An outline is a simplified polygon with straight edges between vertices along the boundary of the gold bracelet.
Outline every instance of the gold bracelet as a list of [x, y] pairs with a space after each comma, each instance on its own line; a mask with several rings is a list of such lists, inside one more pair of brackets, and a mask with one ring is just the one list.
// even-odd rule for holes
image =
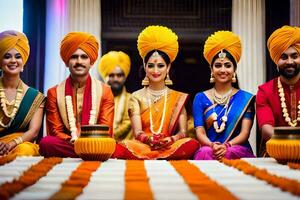
[[18, 146], [20, 144], [23, 143], [23, 140], [21, 136], [19, 137], [18, 137], [14, 139], [13, 139]]

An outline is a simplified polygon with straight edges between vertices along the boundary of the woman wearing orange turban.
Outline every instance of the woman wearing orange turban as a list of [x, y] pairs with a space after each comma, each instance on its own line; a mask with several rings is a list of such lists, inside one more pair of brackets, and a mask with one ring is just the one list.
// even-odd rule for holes
[[20, 78], [20, 73], [22, 72], [28, 58], [30, 49], [27, 37], [22, 33], [15, 31], [5, 31], [0, 33], [0, 50], [1, 68], [3, 75], [0, 80], [0, 100], [1, 104], [0, 111], [0, 156], [7, 155], [1, 158], [10, 160], [19, 155], [39, 155], [38, 150], [38, 145], [31, 143], [36, 137], [40, 129], [43, 117], [43, 110], [45, 97], [41, 93], [25, 84]]
[[140, 55], [142, 57], [146, 74], [145, 78], [142, 83], [144, 88], [133, 93], [129, 102], [129, 114], [135, 139], [131, 140], [124, 140], [117, 145], [115, 157], [125, 159], [187, 159], [191, 158], [194, 152], [198, 147], [198, 142], [191, 138], [186, 138], [187, 120], [186, 111], [184, 107], [188, 95], [180, 92], [169, 89], [167, 86], [172, 84], [168, 74], [172, 63], [176, 58], [178, 51], [178, 39], [176, 34], [166, 27], [160, 26], [149, 26], [139, 34], [137, 44]]
[[254, 100], [253, 95], [243, 90], [239, 89], [236, 78], [236, 70], [241, 54], [241, 42], [238, 36], [229, 31], [218, 31], [213, 34], [206, 40], [203, 55], [210, 65], [211, 71], [211, 77], [210, 82], [214, 84], [213, 88], [203, 92], [198, 93], [195, 97], [193, 105], [194, 126], [195, 126], [197, 137], [202, 145], [193, 157], [198, 160], [209, 160], [216, 159], [220, 160], [224, 157], [228, 159], [235, 159], [243, 157], [254, 157], [248, 140], [253, 122], [254, 114]]
[[281, 126], [300, 127], [300, 52], [300, 27], [283, 26], [272, 33], [268, 40], [267, 44], [271, 59], [273, 60], [276, 65], [280, 76], [273, 79], [264, 84], [259, 85], [256, 100], [257, 117], [259, 128], [261, 129], [262, 135], [261, 155], [265, 155], [265, 143], [271, 138], [274, 133], [274, 127]]

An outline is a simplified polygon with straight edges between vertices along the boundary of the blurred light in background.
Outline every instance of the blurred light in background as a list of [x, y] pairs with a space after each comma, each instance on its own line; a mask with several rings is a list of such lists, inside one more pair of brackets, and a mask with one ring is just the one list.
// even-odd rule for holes
[[0, 0], [0, 32], [7, 30], [16, 30], [22, 32], [23, 30], [23, 0]]

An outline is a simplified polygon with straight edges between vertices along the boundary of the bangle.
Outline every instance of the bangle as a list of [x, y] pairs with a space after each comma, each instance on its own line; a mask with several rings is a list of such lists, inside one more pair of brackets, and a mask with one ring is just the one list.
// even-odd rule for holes
[[175, 138], [176, 137], [172, 136], [170, 138], [173, 144], [175, 142]]
[[21, 136], [19, 137], [13, 139], [13, 140], [16, 144], [17, 145], [21, 144], [22, 142], [23, 144], [23, 140]]

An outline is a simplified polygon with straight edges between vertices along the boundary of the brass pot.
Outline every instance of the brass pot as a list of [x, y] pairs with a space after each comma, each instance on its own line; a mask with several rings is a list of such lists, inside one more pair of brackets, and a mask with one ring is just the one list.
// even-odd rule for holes
[[276, 159], [279, 163], [294, 162], [300, 162], [300, 128], [298, 127], [275, 127], [274, 130], [274, 134], [270, 140], [266, 143], [266, 149], [268, 154], [272, 157]]
[[108, 132], [109, 128], [108, 126], [104, 125], [86, 125], [81, 127], [81, 134], [79, 138], [75, 141], [74, 146], [74, 147], [76, 154], [84, 160], [91, 160], [104, 161], [110, 158], [113, 153], [114, 153], [116, 145], [116, 141], [112, 138], [110, 136]]

